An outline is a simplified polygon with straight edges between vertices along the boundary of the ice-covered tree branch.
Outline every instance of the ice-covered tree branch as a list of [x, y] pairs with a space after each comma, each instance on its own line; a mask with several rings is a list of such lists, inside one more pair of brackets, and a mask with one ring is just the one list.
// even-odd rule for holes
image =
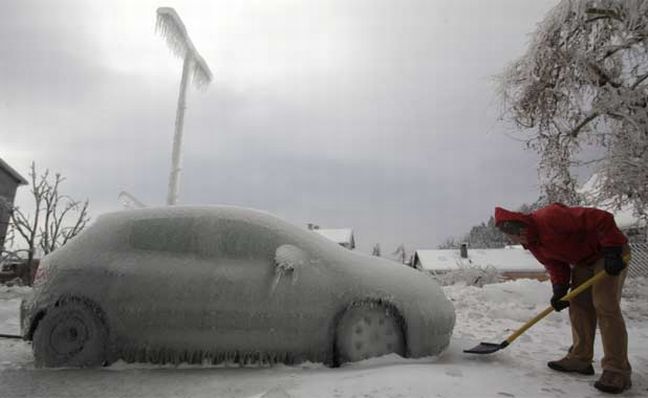
[[525, 54], [513, 63], [501, 77], [501, 92], [505, 105], [505, 115], [526, 135], [531, 134], [526, 140], [527, 147], [539, 153], [540, 157], [538, 171], [546, 200], [575, 204], [579, 201], [574, 176], [582, 150], [585, 145], [595, 145], [604, 155], [598, 157], [597, 172], [603, 176], [599, 194], [601, 200], [613, 201], [616, 205], [631, 204], [638, 215], [648, 219], [648, 85], [643, 84], [648, 77], [648, 1], [596, 0], [564, 0], [551, 10], [539, 25]]
[[25, 212], [19, 207], [11, 207], [10, 225], [12, 232], [16, 232], [24, 241], [28, 255], [27, 264], [30, 268], [36, 255], [39, 248], [42, 254], [47, 254], [66, 243], [80, 232], [87, 224], [89, 220], [88, 211], [88, 200], [80, 202], [60, 193], [60, 185], [65, 180], [60, 174], [56, 174], [52, 180], [48, 169], [38, 176], [35, 163], [31, 163], [29, 175], [31, 187], [31, 194], [33, 201], [33, 216]]

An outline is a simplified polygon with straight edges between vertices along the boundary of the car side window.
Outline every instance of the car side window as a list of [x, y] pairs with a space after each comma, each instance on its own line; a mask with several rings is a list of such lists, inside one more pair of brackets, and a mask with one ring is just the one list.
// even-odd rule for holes
[[131, 247], [142, 250], [159, 251], [181, 253], [196, 253], [196, 236], [195, 231], [196, 223], [196, 219], [176, 217], [177, 218], [164, 218], [137, 220], [132, 223], [129, 240]]
[[270, 261], [274, 258], [275, 250], [280, 246], [285, 243], [279, 234], [269, 228], [256, 224], [240, 220], [223, 219], [203, 220], [203, 226], [200, 230], [199, 247], [199, 253], [204, 256], [212, 258], [245, 259], [261, 259]]

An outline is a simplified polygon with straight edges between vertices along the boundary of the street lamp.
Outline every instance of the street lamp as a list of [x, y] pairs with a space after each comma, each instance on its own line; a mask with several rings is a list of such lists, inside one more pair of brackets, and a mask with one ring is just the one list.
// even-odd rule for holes
[[172, 160], [167, 199], [167, 205], [174, 205], [177, 201], [180, 167], [181, 148], [184, 113], [186, 106], [187, 81], [191, 73], [194, 85], [198, 88], [204, 87], [209, 84], [212, 78], [211, 71], [204, 60], [195, 49], [180, 18], [174, 9], [169, 7], [159, 7], [157, 11], [156, 31], [164, 38], [173, 54], [183, 60], [183, 67], [176, 116], [172, 155]]

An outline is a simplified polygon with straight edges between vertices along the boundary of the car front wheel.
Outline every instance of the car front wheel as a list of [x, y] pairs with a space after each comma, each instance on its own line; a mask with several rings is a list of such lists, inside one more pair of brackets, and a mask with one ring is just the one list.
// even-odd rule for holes
[[106, 328], [102, 320], [94, 309], [80, 301], [71, 300], [57, 306], [48, 311], [35, 330], [33, 341], [33, 349], [36, 367], [91, 367], [104, 365], [106, 361], [106, 349], [107, 333]]
[[400, 319], [393, 311], [381, 305], [368, 303], [353, 306], [346, 311], [337, 327], [336, 354], [338, 364], [357, 361], [374, 357], [395, 353], [401, 356], [405, 356], [405, 342]]

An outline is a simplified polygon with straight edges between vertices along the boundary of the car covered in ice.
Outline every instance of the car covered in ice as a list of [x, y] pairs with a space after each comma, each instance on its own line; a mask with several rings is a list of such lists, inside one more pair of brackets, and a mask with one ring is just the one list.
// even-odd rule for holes
[[229, 206], [186, 207], [175, 206], [122, 211], [103, 215], [68, 244], [43, 258], [35, 278], [33, 294], [21, 304], [22, 338], [31, 341], [37, 366], [101, 366], [121, 359], [128, 362], [177, 363], [277, 363], [322, 362], [330, 366], [392, 353], [411, 358], [438, 355], [448, 346], [455, 320], [454, 308], [438, 284], [424, 273], [392, 261], [348, 250], [305, 228], [300, 228], [265, 212]]

